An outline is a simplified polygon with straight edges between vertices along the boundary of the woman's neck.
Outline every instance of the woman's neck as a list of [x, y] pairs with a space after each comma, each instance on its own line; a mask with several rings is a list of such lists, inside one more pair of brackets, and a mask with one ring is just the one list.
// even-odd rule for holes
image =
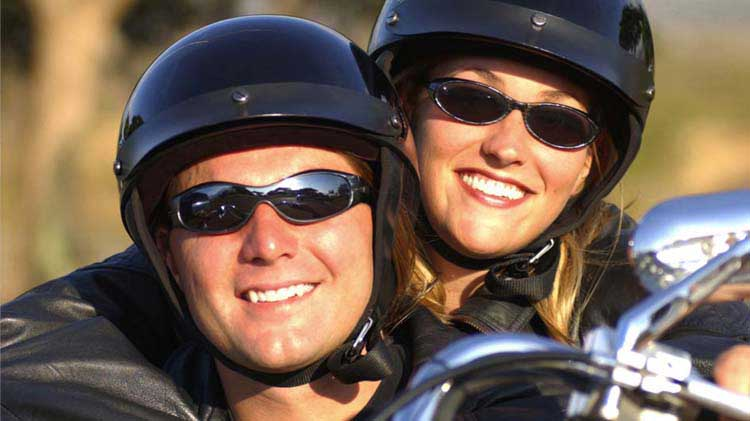
[[443, 257], [440, 253], [428, 246], [426, 251], [432, 265], [445, 289], [446, 294], [445, 311], [450, 314], [461, 307], [474, 291], [482, 285], [487, 269], [469, 269], [459, 266]]
[[343, 384], [329, 374], [308, 384], [294, 387], [271, 387], [252, 380], [226, 367], [217, 360], [216, 365], [232, 415], [235, 420], [266, 420], [271, 419], [275, 421], [307, 419], [350, 419], [357, 415], [368, 403], [378, 388], [380, 381], [361, 382], [353, 384]]

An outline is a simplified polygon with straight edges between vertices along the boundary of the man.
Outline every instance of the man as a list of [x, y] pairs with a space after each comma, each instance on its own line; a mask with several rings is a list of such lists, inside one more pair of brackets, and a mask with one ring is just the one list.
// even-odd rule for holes
[[115, 166], [125, 227], [149, 262], [130, 251], [32, 291], [3, 308], [3, 417], [13, 418], [98, 419], [141, 418], [223, 419], [312, 418], [347, 419], [374, 411], [390, 399], [409, 372], [413, 361], [427, 357], [450, 337], [434, 318], [419, 309], [397, 328], [395, 341], [389, 335], [417, 299], [407, 292], [424, 289], [407, 284], [410, 273], [396, 273], [396, 267], [410, 268], [413, 251], [404, 247], [405, 209], [414, 194], [413, 171], [398, 149], [406, 133], [394, 89], [366, 54], [344, 37], [316, 23], [284, 16], [253, 16], [227, 20], [202, 28], [174, 44], [155, 60], [135, 87], [124, 113]]

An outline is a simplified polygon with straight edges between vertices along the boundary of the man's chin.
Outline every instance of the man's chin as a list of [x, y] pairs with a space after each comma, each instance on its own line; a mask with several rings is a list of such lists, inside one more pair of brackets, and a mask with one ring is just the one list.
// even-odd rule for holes
[[325, 355], [314, 355], [308, 352], [302, 352], [282, 354], [275, 352], [267, 352], [269, 353], [247, 355], [242, 360], [241, 365], [255, 371], [274, 374], [285, 373], [305, 368], [310, 365], [325, 357]]

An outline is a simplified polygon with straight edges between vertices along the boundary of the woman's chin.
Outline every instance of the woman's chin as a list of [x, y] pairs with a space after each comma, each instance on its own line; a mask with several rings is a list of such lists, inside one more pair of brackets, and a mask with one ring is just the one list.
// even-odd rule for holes
[[437, 235], [457, 252], [467, 257], [479, 259], [486, 259], [504, 256], [520, 250], [533, 239], [518, 226], [521, 224], [488, 226], [488, 224], [479, 224], [475, 221], [487, 221], [487, 219], [478, 219], [474, 220], [463, 218], [458, 221], [448, 220], [446, 224], [435, 228]]
[[504, 241], [505, 235], [489, 235], [486, 232], [472, 236], [462, 236], [454, 239], [451, 245], [456, 251], [465, 256], [478, 259], [487, 259], [504, 256], [512, 253], [523, 247], [521, 245], [517, 245]]

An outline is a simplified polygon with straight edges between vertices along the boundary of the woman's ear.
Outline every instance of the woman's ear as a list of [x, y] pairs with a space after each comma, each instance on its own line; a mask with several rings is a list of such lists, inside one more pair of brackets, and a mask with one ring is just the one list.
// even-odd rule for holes
[[573, 191], [573, 195], [577, 195], [582, 191], [585, 186], [586, 181], [591, 169], [593, 158], [593, 151], [592, 147], [587, 147], [587, 155], [584, 163], [577, 177], [575, 186]]

